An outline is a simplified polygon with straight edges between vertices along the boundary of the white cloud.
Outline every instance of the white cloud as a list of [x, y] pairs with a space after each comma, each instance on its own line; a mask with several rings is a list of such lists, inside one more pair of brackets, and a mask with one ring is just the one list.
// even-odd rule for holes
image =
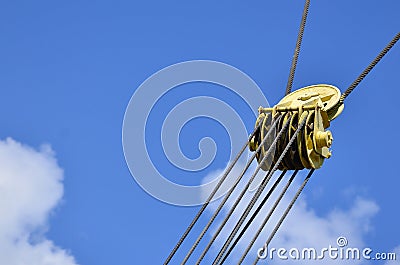
[[[365, 246], [364, 237], [372, 228], [371, 223], [371, 218], [376, 215], [379, 209], [378, 205], [371, 200], [359, 197], [355, 197], [351, 206], [346, 209], [333, 208], [329, 213], [323, 216], [319, 215], [312, 209], [308, 205], [306, 194], [302, 193], [278, 232], [272, 241], [269, 247], [282, 248], [289, 250], [294, 247], [301, 249], [314, 247], [319, 250], [330, 245], [333, 247], [338, 247], [336, 241], [339, 236], [345, 236], [348, 241], [348, 247], [358, 247], [362, 250]], [[256, 256], [257, 249], [263, 246], [273, 228], [286, 208], [301, 182], [306, 175], [302, 172], [297, 175], [294, 187], [288, 190], [288, 194], [284, 198], [254, 245], [246, 259], [244, 264], [251, 263]], [[230, 256], [230, 262], [236, 262], [246, 248], [256, 231], [269, 211], [278, 196], [278, 192], [275, 192], [243, 237]], [[244, 198], [215, 242], [208, 256], [214, 258], [232, 229], [244, 210], [254, 193], [247, 192]], [[243, 181], [239, 184], [241, 188], [234, 192], [224, 208], [224, 213], [219, 215], [225, 216], [227, 212], [232, 206], [244, 185]], [[267, 258], [267, 264], [303, 264], [305, 260], [294, 261], [291, 259], [283, 261], [275, 259], [271, 260]], [[208, 237], [204, 238], [209, 240], [211, 235], [214, 234], [222, 219], [220, 216], [212, 227]], [[214, 213], [221, 199], [216, 202], [211, 204], [208, 211], [209, 214]], [[264, 197], [268, 189], [279, 175], [275, 174], [271, 179], [261, 198]], [[347, 262], [340, 260], [341, 264], [361, 264], [363, 260], [352, 260]], [[322, 264], [338, 264], [338, 261], [325, 258]], [[288, 173], [276, 190], [282, 190], [288, 178]], [[207, 181], [212, 178], [221, 173], [217, 172], [207, 177], [204, 181]], [[265, 172], [260, 172], [257, 177], [258, 179], [262, 178]], [[237, 170], [232, 174], [237, 176], [240, 171]], [[253, 172], [255, 168], [252, 166], [248, 172]], [[248, 173], [244, 179], [247, 181], [250, 177]], [[306, 260], [307, 264], [313, 264], [313, 261]], [[314, 264], [321, 264], [321, 261], [316, 260]]]
[[58, 205], [63, 195], [63, 171], [58, 165], [51, 147], [45, 145], [39, 150], [35, 150], [9, 138], [4, 141], [0, 141], [0, 264], [15, 265], [71, 265], [76, 264], [73, 256], [65, 250], [58, 247], [50, 240], [45, 237], [44, 232], [46, 231], [48, 218], [53, 209]]

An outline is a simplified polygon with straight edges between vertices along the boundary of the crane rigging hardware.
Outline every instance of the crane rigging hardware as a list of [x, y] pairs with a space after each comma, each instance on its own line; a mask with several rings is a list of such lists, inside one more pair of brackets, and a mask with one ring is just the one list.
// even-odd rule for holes
[[[247, 247], [238, 264], [242, 263], [248, 253], [290, 185], [298, 171], [305, 168], [310, 169], [305, 179], [271, 233], [264, 246], [268, 246], [315, 170], [321, 167], [325, 159], [331, 156], [330, 148], [333, 140], [332, 134], [328, 129], [331, 121], [340, 115], [344, 108], [344, 101], [349, 95], [397, 42], [400, 38], [400, 31], [346, 90], [341, 94], [340, 90], [334, 86], [325, 84], [312, 85], [291, 92], [295, 72], [310, 3], [310, 0], [305, 0], [304, 8], [286, 90], [286, 96], [276, 105], [272, 108], [259, 107], [259, 115], [255, 124], [255, 129], [237, 156], [227, 169], [219, 182], [166, 259], [164, 265], [169, 264], [176, 253], [228, 175], [248, 145], [253, 153], [252, 157], [244, 168], [231, 189], [226, 195], [213, 215], [194, 243], [181, 264], [185, 264], [201, 240], [248, 169], [252, 160], [256, 157], [258, 165], [255, 171], [218, 228], [195, 264], [200, 264], [223, 228], [230, 218], [252, 182], [259, 169], [268, 171], [263, 181], [223, 245], [213, 263], [220, 264], [224, 263], [265, 203], [269, 196], [264, 197], [262, 201], [242, 229], [242, 225], [266, 186], [273, 173], [278, 169], [283, 172], [277, 181], [279, 182], [288, 170], [295, 170], [288, 182]], [[267, 194], [271, 194], [275, 188], [270, 188]], [[259, 261], [258, 255], [253, 265]]]
[[321, 167], [325, 159], [331, 156], [330, 148], [333, 140], [332, 133], [326, 129], [330, 126], [330, 122], [334, 119], [343, 111], [344, 105], [342, 104], [332, 112], [331, 110], [338, 104], [341, 95], [339, 89], [332, 85], [321, 84], [304, 87], [291, 93], [286, 96], [276, 105], [272, 108], [259, 107], [259, 115], [255, 123], [256, 132], [250, 139], [249, 147], [252, 152], [256, 151], [271, 129], [271, 123], [274, 117], [279, 114], [283, 117], [278, 125], [277, 130], [279, 131], [285, 122], [290, 120], [289, 128], [285, 136], [280, 138], [274, 152], [266, 159], [264, 158], [272, 140], [276, 137], [275, 132], [269, 133], [268, 138], [256, 154], [258, 164], [262, 163], [261, 168], [266, 171], [270, 169], [272, 163], [276, 163], [276, 159], [279, 155], [297, 128], [300, 120], [307, 119], [306, 124], [299, 134], [296, 141], [292, 146], [279, 165], [278, 169], [283, 170], [300, 170], [305, 168], [310, 169], [312, 168], [317, 169]]

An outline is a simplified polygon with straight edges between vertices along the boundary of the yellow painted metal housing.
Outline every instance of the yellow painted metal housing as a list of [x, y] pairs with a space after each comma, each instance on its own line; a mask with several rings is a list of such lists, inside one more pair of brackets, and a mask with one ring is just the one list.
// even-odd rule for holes
[[[296, 140], [291, 146], [286, 154], [278, 166], [281, 170], [286, 169], [291, 170], [295, 169], [312, 168], [316, 169], [321, 167], [325, 159], [331, 156], [330, 148], [333, 140], [332, 133], [327, 129], [330, 125], [330, 121], [336, 118], [343, 110], [344, 106], [342, 104], [339, 108], [335, 108], [341, 96], [340, 91], [337, 87], [331, 85], [319, 84], [302, 88], [291, 93], [286, 96], [276, 105], [272, 108], [259, 107], [259, 115], [256, 122], [256, 129], [260, 124], [260, 127], [250, 142], [249, 146], [251, 151], [256, 151], [259, 146], [263, 141], [268, 136], [263, 145], [256, 154], [257, 160], [263, 170], [268, 170], [275, 164], [302, 121], [305, 120], [305, 125], [299, 133]], [[272, 146], [273, 141], [286, 122], [289, 122], [289, 126], [278, 140], [276, 145]], [[272, 122], [279, 116], [280, 117], [276, 127], [271, 131]]]

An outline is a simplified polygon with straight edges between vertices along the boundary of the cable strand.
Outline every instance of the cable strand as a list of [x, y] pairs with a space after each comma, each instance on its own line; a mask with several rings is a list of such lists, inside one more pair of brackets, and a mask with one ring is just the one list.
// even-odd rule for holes
[[283, 178], [287, 171], [288, 170], [283, 170], [279, 177], [277, 178], [272, 186], [268, 191], [266, 195], [253, 213], [239, 234], [236, 238], [234, 242], [233, 242], [223, 258], [222, 257], [221, 264], [223, 264], [226, 260], [227, 258], [233, 250], [244, 234], [250, 226], [261, 210], [262, 208], [270, 197]]
[[[228, 192], [225, 196], [223, 200], [220, 204], [215, 212], [198, 237], [185, 257], [181, 264], [185, 264], [188, 260], [198, 245], [217, 216], [230, 196], [231, 195], [246, 172], [254, 159], [257, 153], [265, 143], [270, 134], [274, 129], [278, 123], [279, 119], [273, 119], [271, 127], [266, 136], [253, 154], [240, 174], [235, 181], [235, 182]], [[252, 136], [248, 138], [251, 140]]]
[[343, 104], [345, 98], [347, 98], [350, 94], [359, 84], [367, 75], [377, 64], [387, 53], [396, 43], [400, 38], [400, 32], [396, 34], [396, 35], [387, 45], [378, 55], [358, 77], [353, 82], [346, 90], [342, 95], [340, 99], [340, 104]]
[[[244, 187], [226, 216], [214, 234], [204, 250], [203, 251], [200, 256], [196, 263], [197, 265], [200, 264], [203, 259], [214, 242], [233, 213], [239, 203], [250, 186], [257, 174], [262, 165], [265, 161], [271, 152], [283, 133], [284, 129], [281, 129], [281, 130], [275, 138], [271, 145], [270, 146], [261, 162], [257, 166], [255, 171], [250, 178], [245, 187]], [[278, 124], [281, 117], [281, 116], [279, 116], [276, 121]], [[288, 125], [290, 123], [286, 122], [284, 126], [284, 127]], [[262, 145], [261, 143], [259, 147], [263, 146]], [[267, 137], [264, 138], [267, 139]]]
[[[274, 229], [267, 240], [263, 247], [263, 251], [267, 251], [267, 247], [273, 238], [283, 222], [293, 206], [300, 194], [311, 177], [315, 169], [311, 169], [296, 193], [294, 197], [288, 206], [284, 213], [281, 217], [279, 221], [276, 225]], [[253, 265], [257, 264], [260, 258], [258, 255], [253, 264]]]
[[308, 13], [309, 8], [310, 4], [310, 0], [306, 0], [303, 11], [302, 17], [298, 34], [295, 48], [291, 66], [288, 80], [286, 88], [286, 92], [285, 95], [288, 95], [291, 91], [293, 83], [295, 73], [296, 69], [302, 41]]
[[[260, 196], [263, 190], [268, 183], [272, 175], [277, 169], [283, 158], [286, 154], [289, 149], [300, 131], [304, 126], [307, 118], [303, 118], [297, 129], [286, 146], [273, 168], [269, 172], [266, 176], [262, 183], [259, 187], [237, 223], [223, 246], [215, 260], [214, 259], [213, 265], [218, 264], [228, 247], [231, 242], [248, 215], [257, 200]], [[286, 131], [287, 123], [291, 120], [288, 119], [281, 131], [281, 132]]]
[[299, 170], [295, 170], [285, 186], [276, 200], [274, 204], [260, 226], [256, 233], [252, 239], [244, 252], [241, 257], [238, 263], [238, 265], [242, 263], [252, 247], [260, 234], [268, 221], [279, 204], [284, 195], [293, 181]]
[[[247, 147], [249, 143], [249, 140], [247, 140], [246, 144], [245, 144], [232, 162], [224, 173], [224, 174], [220, 180], [203, 205], [183, 234], [175, 246], [173, 250], [172, 250], [164, 263], [164, 265], [170, 264], [169, 263], [181, 245], [202, 214], [216, 193], [222, 184], [225, 180], [232, 169], [237, 162], [244, 151]], [[257, 127], [252, 133], [249, 138], [250, 139], [254, 136], [257, 130], [258, 128], [259, 130], [260, 125], [257, 126]]]

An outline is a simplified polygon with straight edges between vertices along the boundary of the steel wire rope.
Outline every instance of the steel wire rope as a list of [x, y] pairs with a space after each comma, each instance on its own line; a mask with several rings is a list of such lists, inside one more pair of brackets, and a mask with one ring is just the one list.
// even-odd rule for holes
[[[287, 171], [288, 170], [284, 170], [274, 183], [272, 187], [268, 190], [268, 192], [252, 215], [246, 223], [246, 224], [241, 231], [229, 249], [226, 253], [224, 257], [221, 261], [222, 265], [224, 263], [227, 258], [244, 234], [261, 210], [276, 188], [282, 180]], [[290, 179], [291, 179], [295, 177], [299, 170], [294, 170]], [[264, 226], [264, 224], [263, 223], [260, 227], [260, 228]], [[284, 190], [286, 191], [285, 187]]]
[[[209, 242], [206, 247], [201, 254], [199, 258], [196, 263], [196, 264], [200, 264], [209, 249], [214, 242], [216, 238], [219, 234], [236, 208], [239, 203], [250, 186], [262, 165], [266, 160], [269, 155], [285, 130], [289, 123], [289, 121], [287, 121], [277, 135], [274, 140], [271, 144], [268, 150], [250, 178], [245, 187], [244, 187], [226, 216]], [[277, 118], [280, 120], [281, 116]]]
[[[256, 217], [266, 202], [270, 197], [276, 188], [282, 180], [287, 171], [288, 170], [283, 170], [279, 177], [277, 178], [272, 186], [268, 191], [266, 195], [253, 213], [242, 229], [239, 234], [231, 245], [230, 247], [224, 256], [221, 261], [222, 265], [226, 260], [235, 247]], [[297, 175], [297, 170], [295, 172]]]
[[288, 95], [291, 91], [293, 83], [295, 73], [296, 69], [302, 41], [305, 27], [309, 8], [310, 4], [310, 0], [306, 0], [303, 11], [302, 17], [298, 34], [295, 48], [291, 66], [288, 80], [286, 88], [286, 92], [285, 95]]
[[242, 255], [238, 263], [239, 264], [241, 264], [244, 260], [246, 256], [249, 252], [251, 248], [254, 244], [260, 234], [268, 221], [279, 204], [281, 200], [290, 186], [299, 170], [295, 170], [285, 186], [276, 200], [274, 204], [260, 226], [256, 233], [253, 237], [246, 249]]
[[[304, 126], [306, 121], [305, 117], [301, 122], [280, 156], [273, 168], [268, 173], [251, 200], [243, 213], [241, 217], [230, 234], [228, 238], [225, 242], [222, 248], [215, 259], [213, 265], [217, 265], [224, 254], [230, 244], [243, 223], [257, 200], [260, 196], [263, 190], [268, 183], [272, 175], [277, 169], [283, 158], [286, 154], [288, 150], [291, 146], [294, 140], [296, 139], [297, 135]], [[285, 124], [285, 128], [288, 123], [290, 119]], [[281, 131], [285, 130], [283, 127]]]
[[[267, 240], [263, 247], [263, 251], [266, 251], [266, 245], [267, 247], [275, 235], [281, 225], [293, 206], [300, 194], [311, 177], [315, 169], [311, 169], [296, 193], [292, 200], [276, 225], [274, 229]], [[258, 262], [260, 258], [257, 254], [257, 257], [254, 262], [253, 265], [258, 263], [256, 262]]]
[[352, 83], [345, 91], [341, 96], [338, 103], [330, 110], [327, 112], [331, 113], [335, 113], [340, 106], [343, 105], [344, 101], [361, 82], [378, 63], [389, 51], [397, 42], [400, 38], [400, 32], [394, 36], [394, 37], [387, 45], [364, 70]]
[[210, 194], [206, 201], [203, 205], [183, 234], [176, 245], [175, 246], [173, 250], [172, 250], [163, 265], [167, 265], [175, 254], [189, 233], [200, 217], [212, 199], [235, 165], [244, 151], [247, 147], [249, 143], [249, 139], [251, 139], [255, 134], [260, 127], [260, 125], [258, 125], [252, 133], [247, 141], [229, 166], [224, 173], [220, 180], [217, 184], [214, 189]]
[[387, 45], [365, 69], [353, 82], [346, 90], [341, 96], [340, 101], [342, 105], [344, 101], [344, 100], [358, 85], [367, 75], [376, 65], [387, 53], [396, 43], [400, 38], [400, 32], [395, 35], [395, 36]]
[[[257, 154], [266, 142], [270, 134], [275, 128], [280, 119], [280, 116], [273, 119], [271, 126], [265, 137], [251, 157], [231, 188], [230, 188], [228, 192], [224, 197], [223, 201], [220, 204], [215, 212], [198, 237], [185, 257], [181, 264], [185, 264], [188, 260], [195, 249], [215, 219], [234, 190], [248, 169]], [[259, 123], [262, 124], [262, 121]], [[248, 138], [252, 139], [251, 138], [252, 136]]]

